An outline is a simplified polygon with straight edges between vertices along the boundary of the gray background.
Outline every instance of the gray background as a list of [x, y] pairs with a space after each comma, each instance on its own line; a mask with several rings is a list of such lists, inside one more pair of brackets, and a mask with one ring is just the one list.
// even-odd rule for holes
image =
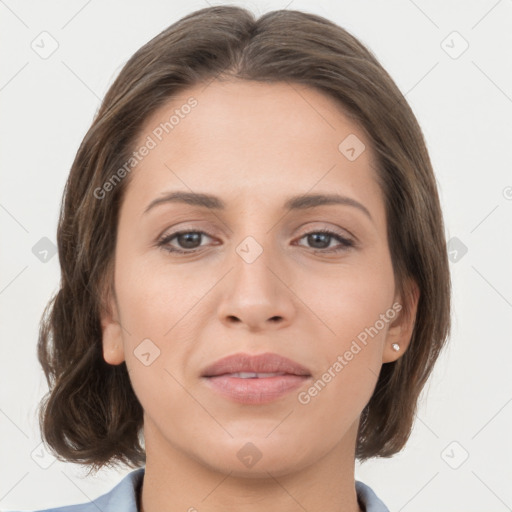
[[[512, 509], [512, 444], [511, 325], [512, 315], [512, 143], [512, 1], [332, 1], [234, 2], [259, 14], [284, 7], [321, 14], [344, 27], [371, 48], [405, 94], [423, 129], [438, 181], [451, 253], [454, 305], [452, 338], [423, 394], [412, 435], [406, 448], [394, 457], [356, 465], [356, 477], [371, 486], [392, 511], [432, 511], [499, 512]], [[0, 0], [0, 48], [1, 154], [0, 223], [2, 239], [0, 258], [0, 373], [0, 509], [36, 509], [86, 501], [110, 490], [130, 469], [120, 472], [105, 470], [88, 479], [80, 466], [60, 463], [42, 451], [35, 410], [47, 387], [35, 353], [39, 319], [46, 303], [59, 284], [58, 257], [52, 253], [62, 192], [74, 155], [106, 91], [126, 60], [144, 43], [184, 15], [210, 4], [204, 1], [30, 1]]]

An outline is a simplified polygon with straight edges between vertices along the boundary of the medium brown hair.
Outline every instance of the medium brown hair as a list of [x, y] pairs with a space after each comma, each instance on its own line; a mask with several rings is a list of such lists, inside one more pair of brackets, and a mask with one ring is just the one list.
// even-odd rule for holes
[[[319, 15], [290, 10], [271, 11], [257, 19], [249, 10], [233, 6], [216, 6], [195, 11], [173, 24], [143, 46], [130, 58], [108, 91], [101, 106], [76, 155], [64, 192], [57, 234], [61, 273], [60, 289], [49, 302], [42, 317], [37, 354], [51, 390], [41, 403], [39, 419], [43, 439], [59, 459], [92, 466], [92, 470], [119, 463], [136, 468], [146, 462], [142, 443], [143, 410], [133, 390], [125, 363], [110, 366], [103, 359], [100, 313], [108, 310], [108, 299], [113, 293], [113, 264], [120, 202], [129, 182], [129, 175], [100, 200], [95, 193], [130, 157], [144, 121], [162, 105], [191, 86], [218, 78], [304, 84], [335, 100], [366, 135], [377, 158], [379, 183], [384, 193], [389, 244], [397, 286], [403, 297], [407, 295], [406, 282], [410, 277], [417, 283], [420, 293], [412, 337], [408, 349], [397, 361], [383, 364], [374, 392], [361, 415], [355, 456], [362, 461], [372, 457], [389, 457], [402, 449], [410, 435], [419, 397], [450, 332], [450, 279], [442, 215], [434, 174], [420, 127], [403, 95], [372, 53], [347, 31]], [[404, 315], [408, 310], [408, 301], [404, 301]]]

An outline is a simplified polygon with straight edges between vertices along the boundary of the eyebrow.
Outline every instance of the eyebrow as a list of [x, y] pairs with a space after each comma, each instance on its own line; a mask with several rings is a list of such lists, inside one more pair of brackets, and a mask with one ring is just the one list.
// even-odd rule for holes
[[[285, 201], [284, 208], [292, 210], [304, 210], [326, 205], [333, 205], [337, 204], [355, 207], [364, 213], [369, 219], [373, 221], [372, 217], [368, 209], [364, 205], [352, 198], [336, 194], [306, 194], [304, 195], [292, 196]], [[181, 191], [176, 191], [167, 193], [151, 202], [142, 213], [145, 214], [158, 205], [175, 202], [179, 203], [183, 203], [195, 206], [201, 206], [209, 209], [220, 210], [226, 209], [226, 203], [218, 197], [210, 194]]]

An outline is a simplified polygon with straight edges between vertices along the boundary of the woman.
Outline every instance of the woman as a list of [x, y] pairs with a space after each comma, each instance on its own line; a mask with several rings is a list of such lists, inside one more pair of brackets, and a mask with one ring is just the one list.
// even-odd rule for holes
[[320, 16], [283, 9], [256, 18], [242, 7], [222, 6], [199, 10], [176, 22], [144, 46], [128, 61], [109, 91], [76, 156], [65, 191], [58, 231], [62, 282], [43, 319], [37, 352], [51, 389], [39, 412], [44, 441], [58, 458], [97, 468], [119, 464], [136, 468], [110, 492], [92, 502], [54, 510], [204, 511], [331, 510], [378, 512], [389, 510], [368, 485], [354, 480], [355, 460], [392, 456], [403, 448], [410, 434], [419, 395], [450, 332], [450, 281], [442, 215], [433, 171], [420, 128], [406, 100], [373, 55], [348, 32]]

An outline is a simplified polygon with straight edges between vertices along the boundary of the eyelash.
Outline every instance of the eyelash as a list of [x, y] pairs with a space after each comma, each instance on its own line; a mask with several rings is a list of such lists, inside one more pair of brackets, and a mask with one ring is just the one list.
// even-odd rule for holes
[[[175, 248], [168, 245], [170, 241], [180, 235], [192, 233], [204, 235], [211, 238], [206, 232], [195, 230], [185, 230], [183, 231], [179, 231], [165, 235], [157, 242], [157, 246], [163, 250], [170, 253], [188, 254], [192, 254], [198, 251], [199, 248], [184, 250]], [[340, 242], [342, 246], [334, 249], [312, 249], [317, 252], [328, 253], [335, 253], [347, 250], [355, 246], [355, 242], [351, 239], [345, 238], [335, 232], [325, 229], [319, 229], [306, 233], [298, 239], [300, 240], [310, 235], [319, 233], [328, 235], [334, 238]]]

